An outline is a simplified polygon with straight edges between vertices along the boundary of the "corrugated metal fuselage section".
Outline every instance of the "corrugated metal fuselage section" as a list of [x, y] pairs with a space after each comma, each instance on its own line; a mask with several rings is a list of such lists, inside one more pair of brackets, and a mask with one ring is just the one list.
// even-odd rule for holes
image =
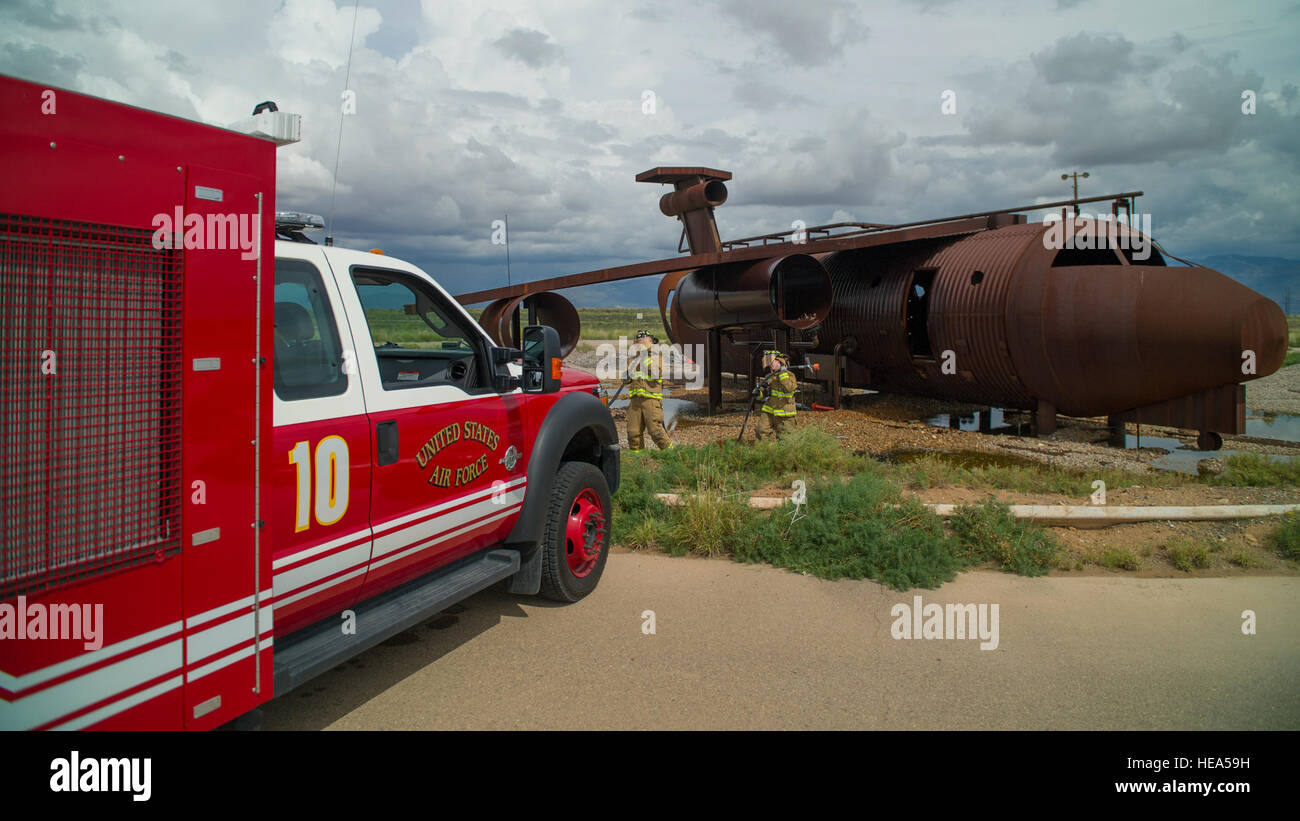
[[[829, 275], [834, 299], [821, 325], [790, 339], [811, 343], [806, 352], [831, 356], [839, 346], [853, 366], [844, 368], [841, 386], [920, 395], [999, 407], [1035, 409], [1044, 401], [1058, 412], [1081, 416], [1114, 414], [1220, 388], [1274, 372], [1286, 357], [1286, 320], [1277, 304], [1218, 272], [1199, 266], [1169, 266], [1153, 245], [1145, 260], [1122, 248], [1149, 241], [1121, 225], [1118, 233], [1129, 238], [1118, 246], [1077, 250], [1057, 248], [1046, 236], [1047, 224], [1021, 222], [962, 235], [912, 240], [816, 255]], [[704, 343], [705, 333], [688, 325], [670, 297], [666, 311], [674, 342]], [[724, 344], [721, 351], [725, 370], [746, 373], [754, 346]], [[770, 327], [727, 328], [734, 342], [780, 341]]]

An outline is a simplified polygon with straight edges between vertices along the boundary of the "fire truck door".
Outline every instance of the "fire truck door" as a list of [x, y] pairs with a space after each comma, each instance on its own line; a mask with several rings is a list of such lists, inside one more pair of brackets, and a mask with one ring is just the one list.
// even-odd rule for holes
[[257, 363], [269, 345], [258, 312], [259, 300], [268, 293], [258, 273], [269, 274], [269, 254], [260, 257], [263, 243], [272, 236], [267, 206], [273, 193], [251, 176], [190, 164], [186, 166], [184, 212], [171, 215], [169, 240], [185, 250], [183, 372], [183, 503], [182, 580], [184, 624], [184, 722], [189, 729], [212, 728], [255, 707], [270, 684], [272, 615], [266, 604], [270, 591], [264, 529], [256, 525], [266, 512], [262, 465], [271, 412], [264, 384], [270, 373]]
[[374, 549], [362, 596], [368, 597], [502, 540], [517, 518], [525, 492], [527, 460], [523, 437], [521, 393], [498, 394], [491, 388], [487, 337], [453, 300], [421, 276], [385, 264], [381, 256], [374, 265], [356, 264], [336, 272], [356, 337], [359, 371], [376, 447], [371, 502]]
[[273, 558], [276, 633], [281, 636], [350, 607], [357, 599], [370, 558], [371, 534], [369, 525], [372, 442], [361, 386], [352, 363], [355, 359], [352, 332], [340, 302], [337, 284], [318, 245], [279, 243], [276, 249], [274, 302], [274, 427], [272, 462], [273, 504], [268, 519]]

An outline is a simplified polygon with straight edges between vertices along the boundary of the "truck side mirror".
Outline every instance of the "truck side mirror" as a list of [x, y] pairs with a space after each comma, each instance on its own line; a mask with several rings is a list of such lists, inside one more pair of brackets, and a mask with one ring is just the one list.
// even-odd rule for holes
[[559, 391], [561, 384], [561, 370], [560, 343], [558, 334], [554, 328], [547, 326], [531, 325], [524, 328], [522, 337], [523, 357], [523, 384], [522, 388], [525, 393], [553, 393]]
[[494, 347], [492, 349], [492, 365], [504, 365], [521, 358], [523, 354], [522, 350], [506, 347]]
[[509, 363], [519, 360], [523, 355], [523, 351], [516, 348], [492, 346], [490, 349], [491, 377], [493, 389], [499, 393], [508, 393], [521, 387], [522, 381], [521, 377], [511, 375], [509, 368]]

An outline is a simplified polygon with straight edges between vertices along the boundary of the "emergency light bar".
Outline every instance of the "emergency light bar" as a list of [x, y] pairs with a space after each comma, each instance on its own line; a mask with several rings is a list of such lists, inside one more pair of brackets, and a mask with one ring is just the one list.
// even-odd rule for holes
[[282, 211], [277, 211], [275, 215], [275, 224], [277, 231], [284, 231], [293, 232], [309, 230], [319, 230], [324, 228], [324, 219], [319, 215], [300, 212]]

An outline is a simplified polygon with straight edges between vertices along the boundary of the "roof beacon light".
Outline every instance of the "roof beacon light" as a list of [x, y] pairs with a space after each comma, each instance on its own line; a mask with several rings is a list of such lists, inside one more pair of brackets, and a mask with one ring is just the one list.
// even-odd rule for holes
[[274, 142], [277, 147], [299, 142], [301, 138], [301, 115], [279, 111], [277, 106], [272, 101], [266, 101], [256, 106], [252, 115], [229, 125], [230, 129]]

